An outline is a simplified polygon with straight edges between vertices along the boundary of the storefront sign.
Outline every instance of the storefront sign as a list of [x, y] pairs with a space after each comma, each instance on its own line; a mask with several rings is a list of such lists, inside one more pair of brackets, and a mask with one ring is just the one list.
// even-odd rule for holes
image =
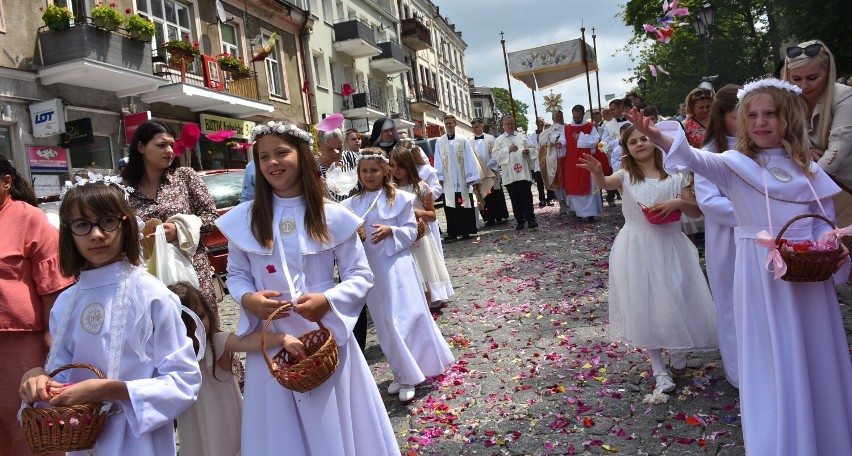
[[67, 148], [46, 146], [28, 145], [26, 149], [29, 167], [33, 171], [68, 171], [68, 157]]
[[65, 123], [65, 133], [62, 134], [60, 145], [65, 148], [69, 148], [82, 146], [94, 143], [94, 138], [91, 120], [89, 117], [76, 120]]
[[426, 128], [427, 133], [427, 137], [432, 138], [442, 137], [441, 127], [438, 125], [428, 125]]
[[207, 134], [214, 133], [220, 130], [233, 130], [237, 133], [231, 138], [249, 140], [251, 136], [251, 130], [256, 124], [255, 122], [238, 119], [229, 118], [205, 114], [201, 114], [200, 118], [202, 133]]
[[64, 109], [61, 100], [56, 99], [46, 101], [32, 104], [29, 107], [31, 120], [33, 131], [33, 136], [38, 138], [52, 136], [65, 132], [65, 122]]
[[129, 145], [137, 129], [140, 125], [146, 121], [151, 119], [151, 115], [150, 111], [143, 112], [131, 114], [124, 116], [124, 124], [126, 141], [128, 145]]

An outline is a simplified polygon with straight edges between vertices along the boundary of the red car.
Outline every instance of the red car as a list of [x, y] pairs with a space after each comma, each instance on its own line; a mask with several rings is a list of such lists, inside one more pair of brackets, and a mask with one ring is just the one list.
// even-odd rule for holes
[[[215, 203], [218, 212], [221, 216], [239, 203], [242, 188], [244, 169], [226, 169], [224, 170], [216, 170], [196, 171], [207, 187], [209, 192]], [[227, 259], [228, 255], [227, 240], [217, 228], [215, 231], [202, 236], [202, 242], [206, 250], [211, 264], [217, 274], [223, 277], [226, 275]]]

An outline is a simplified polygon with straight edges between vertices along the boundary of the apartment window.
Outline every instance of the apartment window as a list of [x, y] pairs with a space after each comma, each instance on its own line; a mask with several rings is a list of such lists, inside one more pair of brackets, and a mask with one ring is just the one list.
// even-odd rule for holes
[[481, 119], [484, 118], [484, 113], [483, 106], [481, 101], [474, 101], [473, 104], [473, 117]]
[[238, 36], [239, 38], [238, 30], [234, 25], [228, 24], [220, 24], [220, 29], [222, 45], [222, 52], [230, 54], [239, 57], [243, 56], [240, 50]]
[[154, 22], [156, 29], [156, 43], [162, 43], [177, 38], [183, 38], [188, 35], [190, 42], [194, 40], [191, 28], [190, 12], [188, 6], [173, 0], [136, 0], [137, 10], [147, 16]]
[[[265, 66], [267, 77], [267, 81], [270, 95], [276, 96], [287, 100], [288, 96], [284, 80], [284, 72], [279, 51], [280, 47], [280, 42], [276, 42], [275, 49], [265, 58]], [[262, 31], [262, 44], [267, 43], [272, 33]]]
[[333, 14], [334, 10], [333, 9], [331, 0], [322, 0], [322, 4], [323, 18], [325, 22], [332, 23], [334, 19]]
[[313, 60], [314, 70], [316, 82], [318, 86], [327, 88], [327, 80], [326, 69], [323, 61], [320, 56], [314, 55]]

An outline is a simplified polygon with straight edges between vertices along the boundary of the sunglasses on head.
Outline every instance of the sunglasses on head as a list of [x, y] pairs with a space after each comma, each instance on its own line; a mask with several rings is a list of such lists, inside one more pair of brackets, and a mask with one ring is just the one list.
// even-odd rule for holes
[[823, 43], [815, 43], [805, 47], [795, 46], [787, 48], [787, 58], [794, 58], [799, 56], [803, 53], [809, 57], [814, 57], [820, 52], [823, 47]]
[[694, 93], [693, 98], [697, 100], [709, 99], [713, 98], [713, 93], [711, 90], [707, 89], [701, 89], [703, 90], [698, 90]]

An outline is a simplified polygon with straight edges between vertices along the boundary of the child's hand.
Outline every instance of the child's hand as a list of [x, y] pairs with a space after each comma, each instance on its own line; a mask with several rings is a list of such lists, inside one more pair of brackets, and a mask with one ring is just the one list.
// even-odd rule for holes
[[59, 393], [49, 401], [50, 405], [57, 406], [63, 406], [84, 404], [109, 400], [124, 400], [129, 398], [126, 386], [123, 382], [117, 380], [107, 379], [91, 379], [76, 383], [62, 389]]
[[[253, 293], [244, 294], [241, 300], [242, 305], [250, 312], [262, 320], [266, 320], [275, 310], [284, 305], [292, 305], [291, 301], [279, 301], [270, 298], [278, 297], [283, 294], [273, 290], [264, 290]], [[282, 312], [277, 315], [275, 319], [285, 318], [289, 316], [289, 312]]]
[[658, 216], [663, 217], [667, 216], [676, 210], [681, 209], [681, 201], [679, 198], [675, 198], [658, 203], [650, 207], [649, 211], [657, 213]]
[[19, 393], [23, 402], [30, 404], [37, 402], [45, 402], [49, 401], [51, 397], [47, 388], [62, 388], [61, 384], [50, 379], [46, 374], [43, 368], [38, 367], [30, 370], [25, 373], [22, 378]]
[[371, 233], [371, 241], [373, 244], [377, 244], [392, 234], [392, 228], [386, 225], [374, 224], [373, 223], [372, 227], [377, 229]]
[[293, 309], [294, 312], [306, 319], [313, 322], [319, 322], [324, 315], [329, 311], [331, 307], [326, 297], [321, 293], [309, 293], [298, 297], [297, 304]]
[[603, 174], [602, 168], [602, 164], [590, 154], [584, 153], [580, 159], [581, 163], [576, 165], [579, 168], [583, 168], [595, 174]]
[[623, 113], [624, 117], [632, 124], [636, 127], [636, 129], [648, 136], [651, 141], [657, 143], [662, 134], [657, 126], [652, 122], [651, 118], [644, 116], [644, 110], [637, 110], [635, 107], [630, 110]]
[[284, 334], [280, 334], [281, 338], [281, 344], [290, 356], [290, 363], [296, 363], [307, 357], [305, 346], [302, 341], [290, 335]]

